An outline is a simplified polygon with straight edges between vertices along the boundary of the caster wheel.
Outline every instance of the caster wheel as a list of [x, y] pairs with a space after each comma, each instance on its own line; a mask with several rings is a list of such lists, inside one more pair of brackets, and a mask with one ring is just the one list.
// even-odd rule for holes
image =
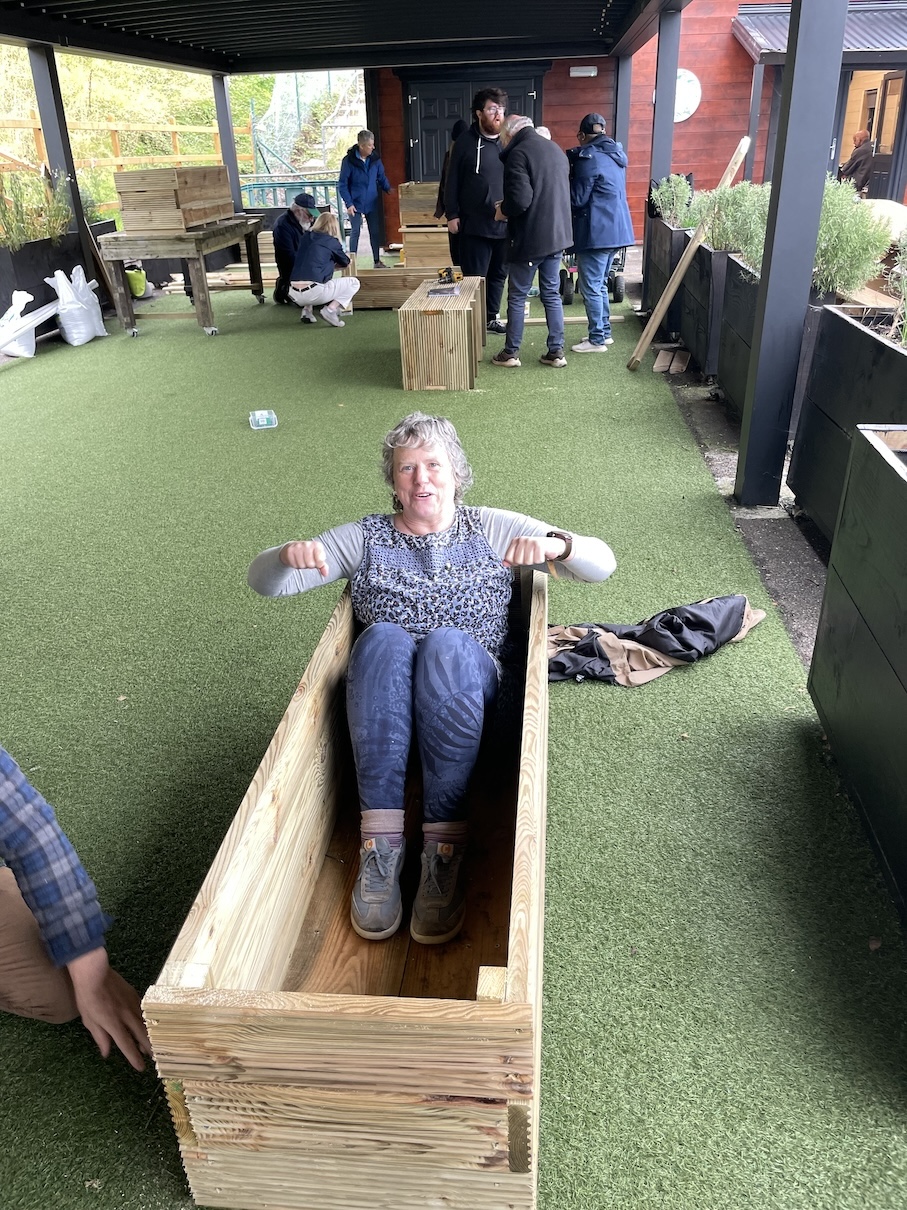
[[614, 277], [612, 295], [614, 303], [619, 303], [623, 301], [625, 296], [625, 280], [623, 274], [619, 274]]
[[263, 305], [265, 302], [264, 294], [260, 294], [255, 297], [257, 297], [257, 301], [259, 305]]
[[137, 327], [132, 327], [134, 328], [128, 330], [129, 336], [135, 338], [139, 336], [139, 331]]
[[207, 336], [214, 336], [218, 334], [218, 327], [207, 327], [203, 329]]

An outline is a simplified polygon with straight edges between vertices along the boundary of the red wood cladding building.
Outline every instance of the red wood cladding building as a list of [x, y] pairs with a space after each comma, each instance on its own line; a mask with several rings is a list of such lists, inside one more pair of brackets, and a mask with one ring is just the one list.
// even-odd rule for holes
[[[550, 129], [554, 141], [565, 149], [575, 144], [578, 121], [588, 111], [602, 112], [614, 133], [617, 67], [615, 58], [591, 57], [512, 65], [421, 70], [383, 68], [367, 73], [378, 122], [379, 147], [391, 181], [436, 179], [446, 135], [457, 116], [472, 120], [468, 105], [475, 87], [502, 86], [509, 92], [511, 112], [524, 112]], [[692, 173], [697, 190], [715, 186], [742, 136], [749, 130], [754, 71], [759, 53], [766, 70], [754, 74], [761, 86], [751, 177], [757, 183], [771, 176], [770, 162], [786, 42], [786, 13], [774, 0], [693, 0], [682, 11], [678, 68], [695, 76], [701, 88], [701, 102], [691, 115], [673, 125], [672, 172]], [[886, 121], [896, 165], [899, 145], [907, 173], [907, 113], [899, 98], [906, 93], [907, 39], [890, 38], [894, 10], [903, 9], [903, 28], [907, 30], [907, 6], [894, 0], [887, 8], [861, 0], [851, 0], [851, 8], [861, 25], [859, 46], [866, 47], [866, 17], [887, 21], [888, 40], [870, 51], [845, 53], [837, 131], [830, 168], [849, 157], [852, 134], [878, 118], [873, 136], [877, 152], [884, 149]], [[628, 129], [625, 145], [629, 159], [627, 186], [637, 240], [642, 238], [645, 201], [649, 186], [657, 39], [653, 38], [633, 56]], [[386, 238], [393, 242], [400, 223], [395, 194], [385, 199]], [[740, 17], [763, 23], [765, 32], [748, 44]], [[578, 68], [597, 69], [597, 75], [570, 75]], [[893, 98], [884, 119], [884, 90]], [[875, 196], [894, 196], [882, 183]]]

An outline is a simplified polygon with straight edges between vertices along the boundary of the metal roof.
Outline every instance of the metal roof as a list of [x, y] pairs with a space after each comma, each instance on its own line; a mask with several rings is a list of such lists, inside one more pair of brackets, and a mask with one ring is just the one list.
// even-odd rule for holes
[[[907, 61], [907, 3], [902, 0], [851, 0], [846, 20], [842, 64], [849, 67], [880, 65]], [[737, 15], [732, 21], [732, 33], [755, 61], [763, 63], [783, 63], [786, 57], [791, 4], [740, 4]]]
[[241, 0], [0, 0], [0, 40], [49, 45], [69, 50], [225, 74], [350, 67], [455, 64], [632, 53], [657, 32], [658, 14], [663, 10], [684, 8], [691, 0], [564, 0], [553, 9], [547, 0], [459, 0], [455, 6], [406, 0]]

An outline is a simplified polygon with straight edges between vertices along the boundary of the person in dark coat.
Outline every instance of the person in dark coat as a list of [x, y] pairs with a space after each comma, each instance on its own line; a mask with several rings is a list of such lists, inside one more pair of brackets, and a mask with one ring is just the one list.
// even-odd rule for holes
[[620, 143], [607, 136], [605, 120], [599, 113], [589, 113], [581, 120], [578, 133], [579, 146], [568, 151], [574, 248], [578, 267], [579, 288], [584, 302], [589, 327], [587, 339], [572, 346], [572, 351], [579, 353], [605, 352], [612, 342], [607, 281], [616, 252], [635, 241], [626, 192], [627, 158]]
[[292, 204], [278, 220], [273, 230], [273, 240], [278, 277], [273, 294], [274, 303], [281, 305], [292, 305], [288, 295], [292, 270], [301, 238], [304, 232], [308, 231], [319, 215], [315, 198], [310, 193], [300, 193], [294, 199]]
[[868, 184], [872, 169], [873, 153], [871, 138], [869, 131], [861, 130], [854, 134], [853, 139], [854, 152], [846, 163], [840, 167], [839, 174], [841, 179], [850, 179], [858, 193], [862, 192]]
[[324, 304], [320, 312], [322, 319], [333, 327], [344, 327], [345, 323], [341, 316], [341, 310], [346, 307], [360, 287], [359, 278], [352, 276], [334, 277], [335, 268], [350, 265], [350, 259], [339, 240], [340, 230], [338, 221], [331, 212], [319, 216], [311, 230], [302, 235], [293, 269], [290, 299], [302, 308], [301, 322], [312, 324], [316, 323], [313, 306]]
[[[445, 218], [444, 199], [450, 160], [454, 145], [461, 134], [468, 129], [466, 122], [461, 118], [456, 121], [451, 131], [450, 142], [443, 161], [440, 177], [437, 202], [433, 217], [438, 219]], [[448, 236], [451, 261], [451, 266], [460, 266], [459, 235], [449, 231]]]
[[504, 120], [507, 94], [496, 87], [478, 90], [473, 99], [473, 123], [457, 139], [450, 156], [444, 193], [444, 212], [447, 216], [449, 234], [459, 237], [459, 263], [464, 275], [484, 277], [486, 281], [486, 320], [488, 331], [500, 335], [506, 330], [498, 315], [507, 275], [506, 261], [507, 225], [495, 217], [495, 207], [503, 196], [503, 167], [501, 163], [499, 135]]
[[375, 149], [375, 136], [370, 130], [361, 130], [357, 137], [357, 144], [349, 148], [342, 162], [339, 180], [339, 191], [351, 221], [350, 250], [357, 251], [363, 215], [368, 219], [368, 228], [375, 268], [386, 268], [380, 258], [379, 189], [386, 193], [391, 192], [392, 187], [386, 175], [383, 164]]
[[520, 367], [519, 351], [523, 336], [526, 298], [538, 271], [540, 297], [544, 307], [548, 331], [546, 353], [540, 359], [542, 364], [559, 368], [567, 365], [564, 356], [564, 316], [559, 287], [562, 255], [573, 239], [570, 202], [569, 166], [565, 153], [554, 143], [538, 134], [528, 117], [511, 115], [502, 126], [503, 200], [498, 209], [499, 217], [508, 221], [508, 304], [505, 346], [492, 360], [493, 365], [508, 367]]

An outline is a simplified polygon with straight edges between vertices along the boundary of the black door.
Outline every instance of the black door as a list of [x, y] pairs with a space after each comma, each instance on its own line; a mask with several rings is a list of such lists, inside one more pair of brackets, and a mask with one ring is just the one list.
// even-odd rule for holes
[[892, 174], [899, 148], [903, 146], [904, 136], [903, 106], [904, 97], [905, 71], [886, 73], [883, 80], [877, 113], [874, 134], [875, 152], [867, 192], [869, 198], [889, 198], [898, 196]]
[[467, 95], [466, 85], [446, 83], [435, 86], [419, 87], [409, 94], [409, 106], [411, 118], [410, 144], [413, 179], [417, 181], [440, 180], [443, 159], [450, 140], [451, 129], [458, 119], [470, 120], [468, 108], [471, 97]]
[[404, 79], [405, 99], [408, 118], [409, 178], [415, 181], [439, 181], [445, 152], [449, 144], [451, 128], [460, 117], [470, 125], [474, 116], [470, 107], [475, 93], [483, 87], [499, 87], [508, 93], [507, 112], [524, 114], [534, 121], [541, 112], [541, 77], [551, 65], [546, 63], [520, 69], [499, 70], [490, 74], [478, 74], [475, 69], [436, 69], [431, 73], [411, 73], [404, 76], [404, 68], [397, 71]]

